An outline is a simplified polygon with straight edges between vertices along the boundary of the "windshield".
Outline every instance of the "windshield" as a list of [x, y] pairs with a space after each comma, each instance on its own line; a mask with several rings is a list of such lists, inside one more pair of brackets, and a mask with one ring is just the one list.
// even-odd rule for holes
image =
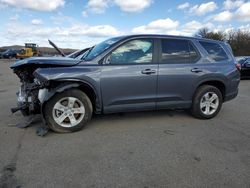
[[112, 38], [104, 41], [91, 48], [86, 52], [84, 57], [83, 58], [84, 60], [89, 61], [93, 59], [103, 52], [109, 48], [115, 43], [121, 39], [123, 37], [114, 37], [116, 38]]

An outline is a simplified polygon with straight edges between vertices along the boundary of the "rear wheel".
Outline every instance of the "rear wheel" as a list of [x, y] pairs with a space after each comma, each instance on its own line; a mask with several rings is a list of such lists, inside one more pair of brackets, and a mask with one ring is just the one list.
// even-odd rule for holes
[[191, 111], [193, 115], [194, 116], [201, 119], [209, 119], [215, 117], [219, 112], [221, 108], [223, 102], [223, 98], [220, 90], [217, 88], [213, 86], [208, 85], [204, 85], [204, 86], [199, 87], [193, 99], [193, 103], [192, 106]]
[[49, 127], [56, 132], [62, 133], [69, 132], [73, 132], [81, 130], [87, 123], [91, 118], [92, 114], [92, 105], [90, 100], [86, 94], [81, 91], [76, 89], [71, 89], [73, 90], [68, 90], [64, 92], [60, 93], [56, 95], [51, 99], [47, 102], [44, 109], [45, 119], [48, 124]]

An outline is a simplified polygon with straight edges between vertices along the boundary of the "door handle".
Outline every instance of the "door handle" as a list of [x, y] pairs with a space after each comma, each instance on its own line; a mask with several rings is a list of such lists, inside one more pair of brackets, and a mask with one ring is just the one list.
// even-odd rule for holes
[[144, 69], [146, 70], [142, 70], [141, 73], [144, 74], [150, 75], [151, 74], [155, 74], [157, 72], [155, 70], [149, 69]]
[[198, 68], [194, 68], [190, 70], [192, 71], [190, 72], [199, 73], [204, 71]]

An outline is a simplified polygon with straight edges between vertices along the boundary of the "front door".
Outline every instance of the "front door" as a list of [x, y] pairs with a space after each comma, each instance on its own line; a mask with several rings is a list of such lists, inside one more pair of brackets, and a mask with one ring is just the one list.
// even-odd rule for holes
[[155, 62], [154, 51], [154, 39], [133, 39], [122, 44], [110, 53], [105, 62], [102, 68], [101, 77], [101, 88], [104, 113], [117, 112], [137, 110], [155, 109], [156, 105], [156, 90], [157, 78], [158, 66]]

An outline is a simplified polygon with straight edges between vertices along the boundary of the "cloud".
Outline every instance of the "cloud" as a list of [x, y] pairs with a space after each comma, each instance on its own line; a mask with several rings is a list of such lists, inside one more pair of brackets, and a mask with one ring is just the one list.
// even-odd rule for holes
[[211, 1], [212, 2], [205, 3], [198, 5], [196, 5], [190, 8], [189, 11], [189, 12], [199, 16], [201, 15], [205, 15], [207, 13], [212, 12], [217, 9], [217, 4], [215, 2]]
[[114, 3], [118, 6], [119, 6], [122, 11], [127, 12], [140, 12], [151, 5], [152, 1], [153, 0], [135, 0], [137, 1], [133, 0], [114, 0]]
[[88, 15], [87, 11], [82, 11], [82, 16], [84, 17], [88, 17]]
[[160, 34], [177, 35], [188, 36], [192, 36], [200, 29], [206, 27], [212, 30], [213, 29], [215, 28], [213, 24], [209, 22], [204, 24], [195, 20], [188, 22], [183, 25], [179, 24], [179, 22], [177, 21], [172, 20], [169, 18], [165, 18], [167, 19], [161, 19], [150, 22], [149, 24], [133, 28], [131, 32], [135, 34]]
[[140, 12], [151, 5], [153, 1], [151, 0], [124, 0], [89, 0], [87, 4], [86, 8], [87, 9], [82, 12], [90, 12], [96, 14], [101, 14], [105, 12], [107, 8], [108, 8], [113, 5], [118, 6], [122, 11], [132, 13], [136, 12]]
[[199, 30], [200, 29], [204, 27], [204, 25], [197, 21], [193, 20], [193, 21], [187, 23], [183, 25], [181, 29], [180, 29], [182, 34], [185, 35], [189, 36], [193, 34]]
[[119, 35], [120, 33], [116, 28], [110, 25], [99, 25], [93, 26], [82, 24], [73, 25], [69, 27], [45, 27], [41, 26], [37, 27], [37, 25], [35, 26], [30, 26], [26, 24], [20, 24], [20, 23], [15, 25], [11, 24], [7, 24], [7, 34], [11, 36], [27, 37], [32, 36], [42, 37], [59, 36], [73, 36], [77, 37], [81, 36], [97, 38], [100, 37], [107, 37]]
[[154, 34], [165, 34], [174, 35], [191, 36], [195, 34], [198, 30], [204, 27], [206, 27], [210, 29], [214, 28], [214, 26], [213, 24], [208, 22], [209, 23], [204, 24], [194, 20], [183, 25], [180, 25], [178, 21], [171, 20], [170, 18], [166, 18], [168, 19], [164, 19], [156, 20], [151, 22], [147, 25], [137, 27], [133, 29], [132, 28], [132, 33], [139, 34], [149, 34], [147, 33]]
[[242, 31], [245, 32], [250, 32], [250, 24], [246, 24], [248, 25], [242, 25], [238, 28]]
[[43, 21], [40, 19], [33, 19], [32, 21], [31, 19], [31, 24], [34, 25], [39, 25], [43, 24]]
[[89, 37], [105, 37], [116, 36], [120, 34], [120, 33], [115, 27], [108, 25], [100, 25], [96, 26], [89, 26], [85, 27], [86, 30], [81, 32], [80, 34], [87, 35]]
[[242, 21], [246, 22], [250, 21], [250, 2], [247, 2], [243, 4], [236, 10], [235, 15], [236, 19], [240, 20], [238, 21]]
[[225, 0], [227, 1], [224, 1], [224, 9], [228, 9], [224, 11], [217, 14], [213, 15], [211, 20], [213, 21], [220, 22], [228, 22], [232, 21], [245, 22], [249, 22], [250, 20], [250, 2], [246, 2], [239, 0], [233, 1], [229, 0]]
[[0, 10], [2, 10], [8, 8], [8, 5], [4, 4], [1, 3], [1, 0], [0, 1]]
[[186, 2], [185, 3], [178, 5], [177, 9], [181, 10], [186, 9], [190, 7], [190, 3]]
[[90, 25], [79, 22], [75, 22], [68, 26], [56, 25], [52, 26], [48, 26], [45, 24], [37, 24], [33, 25], [30, 21], [30, 23], [15, 22], [15, 24], [10, 22], [5, 24], [3, 28], [2, 35], [5, 37], [0, 37], [1, 42], [2, 40], [2, 45], [9, 45], [14, 43], [21, 45], [26, 42], [34, 42], [39, 44], [39, 46], [49, 46], [47, 40], [47, 39], [51, 39], [57, 42], [61, 47], [68, 48], [68, 47], [76, 49], [87, 47], [91, 46], [102, 41], [107, 38], [115, 36], [122, 35], [122, 33], [118, 29], [111, 25]]
[[243, 0], [233, 0], [235, 1], [229, 0], [227, 0], [223, 2], [224, 8], [224, 9], [229, 10], [237, 8], [241, 6], [244, 2]]
[[136, 34], [143, 33], [151, 33], [166, 34], [172, 32], [178, 27], [179, 23], [178, 21], [175, 21], [169, 18], [165, 18], [167, 19], [160, 19], [153, 21], [146, 25], [141, 25], [143, 26], [135, 27], [136, 28], [132, 29], [132, 33], [138, 33]]
[[60, 12], [56, 12], [58, 13], [52, 15], [51, 17], [50, 15], [50, 20], [51, 20], [53, 24], [58, 25], [70, 25], [80, 23], [77, 20], [72, 17], [63, 15], [64, 14]]
[[10, 17], [9, 20], [12, 21], [17, 21], [19, 19], [19, 15], [18, 14], [14, 14], [16, 15]]
[[209, 22], [205, 24], [203, 23], [201, 23], [195, 20], [192, 21], [185, 24], [179, 29], [181, 34], [181, 35], [190, 36], [195, 35], [193, 34], [197, 33], [198, 30], [205, 27], [210, 29], [214, 28], [214, 25], [213, 24]]
[[232, 20], [234, 16], [234, 14], [229, 11], [224, 11], [222, 12], [217, 14], [213, 16], [213, 21], [222, 22], [228, 22]]
[[109, 1], [110, 0], [89, 0], [87, 6], [87, 10], [91, 11], [92, 13], [99, 14], [104, 13], [109, 4], [108, 5]]
[[7, 5], [20, 8], [25, 8], [33, 10], [42, 11], [51, 11], [55, 10], [59, 7], [64, 6], [65, 2], [64, 0], [48, 0], [50, 1], [42, 0], [0, 0], [0, 3], [5, 3], [3, 4]]

